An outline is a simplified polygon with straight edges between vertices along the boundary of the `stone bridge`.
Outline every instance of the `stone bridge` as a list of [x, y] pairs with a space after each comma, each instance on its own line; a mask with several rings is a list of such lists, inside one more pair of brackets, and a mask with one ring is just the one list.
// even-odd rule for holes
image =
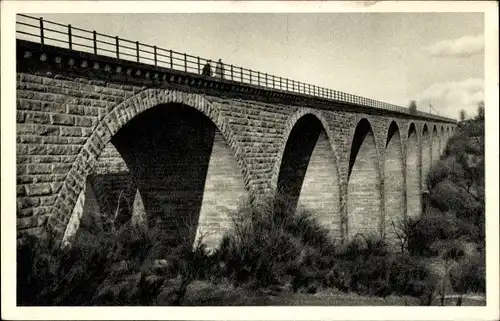
[[255, 200], [281, 190], [299, 206], [310, 208], [336, 239], [346, 239], [358, 233], [382, 235], [393, 241], [395, 234], [390, 222], [422, 213], [422, 193], [426, 186], [426, 175], [432, 163], [436, 161], [456, 126], [453, 120], [422, 113], [414, 114], [342, 102], [337, 100], [257, 86], [154, 66], [49, 46], [17, 39], [17, 236], [44, 231], [52, 232], [61, 240], [69, 240], [83, 223], [135, 220], [162, 227], [166, 233], [175, 237], [205, 233], [207, 243], [214, 244], [230, 226], [232, 212], [247, 198]]

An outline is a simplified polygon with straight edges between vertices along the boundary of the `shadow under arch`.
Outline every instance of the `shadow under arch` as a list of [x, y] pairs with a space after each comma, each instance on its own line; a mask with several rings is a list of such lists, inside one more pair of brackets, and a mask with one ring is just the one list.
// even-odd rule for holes
[[442, 126], [441, 124], [439, 133], [440, 147], [440, 154], [443, 154], [444, 151], [446, 146], [447, 141], [446, 134], [443, 124]]
[[417, 217], [421, 215], [422, 209], [422, 204], [421, 200], [422, 196], [421, 191], [421, 154], [419, 146], [418, 132], [414, 123], [412, 122], [409, 127], [406, 145], [406, 190], [407, 200], [406, 209], [408, 217]]
[[319, 222], [329, 229], [334, 237], [341, 238], [340, 186], [335, 154], [331, 144], [330, 137], [324, 123], [318, 115], [305, 112], [291, 126], [282, 154], [276, 185], [276, 189], [290, 202], [292, 207], [302, 206], [312, 211]]
[[382, 210], [381, 189], [381, 179], [377, 147], [371, 125], [366, 118], [362, 118], [357, 124], [352, 141], [349, 162], [347, 194], [347, 215], [348, 237], [351, 237], [357, 234], [374, 235], [379, 235], [381, 231], [382, 221], [381, 208]]
[[427, 176], [430, 170], [431, 164], [431, 155], [432, 151], [431, 146], [431, 139], [429, 131], [427, 124], [424, 124], [422, 129], [421, 144], [421, 181], [422, 193], [427, 192]]
[[404, 219], [406, 212], [406, 192], [403, 153], [399, 127], [395, 121], [392, 121], [388, 129], [385, 148], [384, 167], [384, 176], [385, 180], [384, 189], [384, 200], [385, 220], [384, 225], [385, 229], [384, 233], [388, 244], [395, 246], [398, 240], [397, 235], [397, 230], [398, 223]]
[[[177, 91], [162, 89], [147, 89], [126, 100], [115, 107], [102, 119], [84, 145], [68, 174], [56, 198], [55, 213], [49, 219], [46, 226], [48, 230], [64, 240], [72, 236], [75, 232], [69, 223], [76, 201], [84, 186], [86, 178], [92, 171], [97, 159], [107, 143], [111, 141], [117, 133], [136, 117], [142, 116], [147, 117], [149, 109], [162, 105], [164, 110], [172, 108], [190, 110], [199, 114], [197, 120], [205, 118], [204, 124], [210, 123], [212, 127], [210, 136], [198, 135], [205, 143], [210, 143], [206, 140], [213, 139], [215, 133], [219, 133], [221, 138], [226, 142], [231, 153], [236, 159], [239, 174], [243, 177], [243, 188], [247, 193], [249, 189], [245, 175], [246, 169], [244, 160], [234, 151], [233, 135], [216, 108], [208, 101], [201, 96]], [[141, 176], [142, 169], [137, 167], [134, 174], [136, 178]], [[146, 132], [149, 130], [136, 125], [137, 132]], [[131, 154], [126, 156], [129, 160], [138, 154], [131, 150]], [[123, 143], [121, 147], [127, 149], [127, 144]], [[145, 146], [153, 146], [144, 141]], [[159, 117], [155, 122], [162, 122]]]
[[431, 139], [431, 165], [435, 163], [439, 160], [440, 156], [440, 143], [441, 143], [437, 126], [435, 125], [434, 125], [432, 130]]

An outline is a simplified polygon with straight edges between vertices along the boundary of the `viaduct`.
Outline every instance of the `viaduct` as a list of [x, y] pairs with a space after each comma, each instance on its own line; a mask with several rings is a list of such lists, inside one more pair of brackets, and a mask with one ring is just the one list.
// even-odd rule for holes
[[[160, 66], [160, 50], [153, 46], [154, 62], [141, 61], [139, 42], [131, 45], [138, 57], [125, 60], [118, 36], [113, 56], [99, 53], [95, 31], [89, 38], [91, 43], [89, 53], [77, 49], [69, 27], [69, 48], [48, 45], [41, 18], [37, 33], [39, 41], [17, 40], [17, 236], [48, 231], [66, 243], [74, 236], [80, 225], [114, 218], [118, 221], [134, 220], [161, 227], [166, 233], [175, 237], [184, 234], [192, 238], [203, 232], [209, 245], [214, 245], [231, 223], [230, 215], [244, 199], [265, 197], [278, 190], [289, 196], [296, 205], [310, 208], [336, 239], [347, 239], [359, 233], [384, 236], [391, 242], [395, 237], [391, 221], [422, 214], [422, 193], [426, 187], [426, 176], [432, 163], [436, 161], [456, 126], [453, 120], [335, 91], [259, 73], [246, 70], [226, 65], [224, 79], [200, 75], [200, 58], [184, 55], [177, 69], [170, 50], [170, 65]], [[184, 227], [196, 227], [185, 233]]]

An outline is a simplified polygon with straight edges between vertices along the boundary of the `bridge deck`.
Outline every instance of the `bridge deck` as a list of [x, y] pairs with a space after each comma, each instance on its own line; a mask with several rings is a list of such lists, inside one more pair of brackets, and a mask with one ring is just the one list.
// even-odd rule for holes
[[[113, 58], [114, 61], [131, 62], [153, 66], [158, 70], [178, 71], [196, 78], [202, 74], [202, 68], [209, 60], [204, 58], [161, 48], [133, 41], [78, 28], [25, 15], [19, 14], [16, 23], [16, 32], [18, 40], [24, 40], [40, 44], [44, 48], [55, 47], [83, 54], [89, 54], [97, 58]], [[228, 64], [224, 64], [223, 75], [218, 77], [208, 76], [202, 76], [209, 80], [228, 84], [268, 90], [299, 96], [303, 99], [307, 97], [331, 101], [344, 105], [342, 106], [359, 108], [360, 112], [367, 109], [380, 112], [386, 112], [418, 118], [430, 119], [452, 123], [457, 122], [453, 119], [418, 111], [412, 112], [407, 108], [384, 102], [306, 83]]]

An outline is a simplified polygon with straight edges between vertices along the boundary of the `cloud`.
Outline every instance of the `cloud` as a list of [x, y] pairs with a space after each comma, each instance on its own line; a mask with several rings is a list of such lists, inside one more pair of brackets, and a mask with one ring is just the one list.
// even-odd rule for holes
[[450, 39], [441, 41], [434, 44], [430, 46], [424, 48], [431, 56], [436, 57], [458, 57], [463, 58], [470, 57], [474, 55], [482, 53], [484, 50], [484, 34], [474, 35], [469, 35], [456, 39]]
[[428, 112], [428, 105], [431, 104], [440, 115], [452, 118], [457, 118], [460, 110], [463, 109], [471, 116], [477, 114], [477, 105], [479, 101], [484, 100], [484, 81], [479, 78], [471, 78], [459, 81], [435, 83], [424, 90], [414, 98], [417, 102], [418, 109], [422, 111]]

